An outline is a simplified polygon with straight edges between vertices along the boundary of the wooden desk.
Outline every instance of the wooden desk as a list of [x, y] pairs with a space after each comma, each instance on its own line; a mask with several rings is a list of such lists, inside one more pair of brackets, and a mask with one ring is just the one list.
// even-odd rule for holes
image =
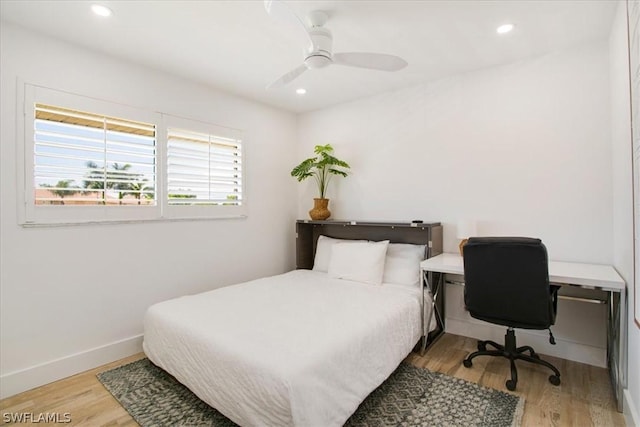
[[[622, 392], [626, 382], [626, 286], [624, 281], [613, 267], [608, 265], [552, 261], [548, 261], [549, 279], [551, 283], [563, 286], [575, 286], [583, 288], [603, 290], [608, 294], [607, 307], [607, 363], [619, 411], [622, 411]], [[444, 253], [425, 260], [421, 264], [422, 276], [430, 289], [440, 289], [444, 284], [444, 278], [446, 274], [464, 276], [463, 257], [456, 253]], [[433, 313], [444, 321], [444, 312]]]

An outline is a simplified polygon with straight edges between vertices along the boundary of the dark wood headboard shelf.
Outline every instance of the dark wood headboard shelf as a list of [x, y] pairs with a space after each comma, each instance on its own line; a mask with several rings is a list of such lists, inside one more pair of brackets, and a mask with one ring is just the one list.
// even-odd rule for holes
[[296, 268], [301, 269], [312, 269], [314, 260], [316, 244], [319, 236], [324, 235], [330, 237], [344, 239], [360, 239], [376, 241], [385, 240], [395, 243], [423, 244], [428, 246], [427, 258], [437, 255], [442, 253], [442, 244], [443, 228], [439, 222], [426, 222], [421, 223], [405, 222], [386, 222], [339, 220], [316, 221], [308, 220], [297, 220], [296, 225]]

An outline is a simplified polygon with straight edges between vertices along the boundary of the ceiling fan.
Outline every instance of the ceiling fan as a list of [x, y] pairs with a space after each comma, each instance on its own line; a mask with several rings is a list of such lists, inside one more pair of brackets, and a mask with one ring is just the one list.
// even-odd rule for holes
[[309, 26], [305, 24], [285, 3], [279, 0], [265, 0], [264, 3], [267, 13], [274, 18], [283, 22], [288, 23], [297, 31], [297, 35], [306, 45], [303, 64], [285, 74], [269, 85], [267, 89], [279, 88], [289, 83], [298, 77], [308, 69], [317, 69], [326, 67], [333, 64], [385, 71], [397, 71], [409, 65], [405, 60], [397, 56], [385, 54], [360, 52], [332, 53], [332, 34], [324, 25], [328, 19], [327, 13], [320, 11], [312, 11], [308, 17]]

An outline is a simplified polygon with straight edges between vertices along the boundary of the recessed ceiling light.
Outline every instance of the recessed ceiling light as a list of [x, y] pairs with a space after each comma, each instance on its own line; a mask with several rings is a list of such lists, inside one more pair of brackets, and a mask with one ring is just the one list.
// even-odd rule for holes
[[514, 24], [506, 24], [499, 26], [496, 30], [498, 34], [505, 34], [513, 30], [514, 28]]
[[307, 93], [306, 89], [302, 88], [298, 88], [296, 91], [296, 93], [299, 95], [303, 95]]
[[112, 10], [105, 6], [97, 4], [95, 4], [91, 6], [92, 11], [97, 15], [104, 17], [108, 17], [112, 15]]

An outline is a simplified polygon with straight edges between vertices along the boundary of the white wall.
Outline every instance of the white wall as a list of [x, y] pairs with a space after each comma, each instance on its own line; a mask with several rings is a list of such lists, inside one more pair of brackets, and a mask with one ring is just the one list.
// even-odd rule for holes
[[[610, 263], [612, 259], [611, 190], [611, 158], [609, 126], [607, 50], [604, 43], [513, 64], [453, 77], [433, 83], [409, 88], [302, 115], [299, 119], [299, 157], [308, 156], [316, 144], [333, 143], [338, 156], [350, 162], [353, 173], [346, 179], [334, 181], [329, 191], [335, 218], [378, 219], [418, 219], [440, 221], [445, 225], [445, 251], [454, 251], [457, 247], [455, 224], [460, 217], [477, 219], [479, 234], [517, 234], [538, 236], [545, 241], [552, 259]], [[311, 183], [301, 186], [300, 216], [306, 215], [314, 189]]]
[[[296, 124], [295, 115], [239, 98], [168, 75], [42, 37], [3, 22], [1, 29], [1, 157], [0, 289], [1, 293], [0, 352], [1, 396], [5, 396], [140, 351], [143, 313], [149, 305], [165, 299], [267, 275], [281, 273], [294, 267], [294, 226], [296, 202], [291, 196], [297, 185], [287, 173], [295, 162]], [[245, 130], [248, 219], [150, 223], [27, 229], [16, 225], [16, 81], [17, 77], [29, 82]]]
[[613, 179], [613, 264], [628, 285], [628, 355], [627, 359], [628, 371], [624, 410], [629, 425], [640, 425], [640, 362], [640, 330], [634, 322], [633, 310], [634, 292], [633, 255], [632, 148], [631, 137], [628, 47], [625, 3], [621, 2], [618, 7], [609, 40], [610, 62], [611, 112], [612, 124], [611, 128]]
[[[479, 235], [520, 235], [541, 237], [552, 259], [611, 264], [613, 260], [612, 199], [612, 173], [607, 43], [599, 43], [512, 64], [455, 76], [436, 82], [400, 90], [302, 115], [298, 120], [299, 157], [310, 154], [314, 145], [332, 143], [337, 155], [352, 164], [352, 176], [335, 182], [329, 193], [334, 218], [391, 220], [414, 219], [443, 222], [444, 227], [444, 250], [450, 252], [457, 251], [456, 222], [463, 217], [477, 220]], [[519, 332], [519, 342], [541, 347], [541, 352], [601, 366], [605, 364], [605, 307], [562, 302], [555, 331], [559, 344], [551, 349], [544, 334], [524, 335]], [[467, 321], [463, 310], [459, 317], [450, 312], [447, 318], [449, 331], [461, 334], [485, 334], [477, 338], [503, 339], [504, 329], [496, 328], [479, 330]], [[299, 215], [305, 217], [314, 193], [313, 185], [301, 185]], [[447, 287], [448, 302], [463, 306], [456, 287]]]

